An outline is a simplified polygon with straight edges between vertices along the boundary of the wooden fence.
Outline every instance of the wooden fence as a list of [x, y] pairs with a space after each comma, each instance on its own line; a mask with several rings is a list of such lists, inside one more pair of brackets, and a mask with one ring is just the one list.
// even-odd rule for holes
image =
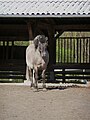
[[59, 37], [56, 41], [56, 63], [57, 64], [53, 65], [54, 75], [55, 73], [55, 79], [58, 80], [62, 79], [65, 82], [66, 79], [85, 79], [89, 80], [90, 78], [90, 37]]
[[[59, 37], [56, 41], [56, 64], [55, 64], [51, 66], [53, 70], [54, 78], [53, 80], [56, 81], [61, 81], [65, 82], [68, 79], [85, 79], [90, 80], [90, 38], [88, 37], [76, 37], [78, 38], [72, 37]], [[10, 43], [10, 45], [8, 44], [4, 44], [0, 43], [0, 79], [25, 79], [25, 68], [26, 64], [25, 59], [25, 52], [26, 46], [17, 46]], [[49, 75], [50, 71], [49, 70], [48, 76], [50, 77]], [[52, 81], [51, 79], [50, 81]], [[50, 69], [51, 71], [51, 68]]]
[[26, 67], [25, 62], [25, 54], [26, 46], [23, 46], [23, 43], [20, 43], [23, 41], [18, 41], [19, 43], [17, 46], [17, 41], [2, 40], [1, 42], [0, 40], [0, 82], [2, 82], [6, 80], [6, 81], [10, 79], [23, 79], [24, 81], [25, 77], [25, 70], [26, 72], [25, 68], [26, 70], [25, 65]]
[[56, 40], [56, 62], [59, 63], [90, 63], [90, 39], [88, 36], [87, 38], [83, 37], [76, 37], [78, 38], [74, 37], [60, 37], [60, 38]]

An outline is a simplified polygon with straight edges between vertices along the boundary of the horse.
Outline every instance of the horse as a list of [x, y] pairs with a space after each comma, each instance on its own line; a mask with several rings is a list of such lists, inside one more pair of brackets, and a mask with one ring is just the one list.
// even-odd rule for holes
[[46, 88], [45, 81], [45, 71], [46, 71], [49, 60], [49, 54], [47, 49], [48, 43], [47, 36], [45, 39], [44, 37], [44, 42], [41, 42], [39, 38], [38, 41], [38, 43], [36, 47], [35, 44], [35, 40], [36, 40], [38, 39], [34, 39], [34, 42], [27, 47], [26, 52], [26, 65], [27, 63], [26, 72], [26, 79], [31, 81], [31, 87], [33, 87], [37, 89], [38, 91], [38, 74], [40, 70], [41, 72], [43, 83], [43, 89]]

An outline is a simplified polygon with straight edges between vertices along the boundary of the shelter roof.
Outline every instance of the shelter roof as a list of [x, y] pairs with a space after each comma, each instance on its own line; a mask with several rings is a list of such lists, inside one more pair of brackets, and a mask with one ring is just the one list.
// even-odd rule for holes
[[90, 17], [90, 1], [88, 0], [25, 0], [23, 1], [17, 0], [11, 1], [13, 0], [0, 0], [0, 17]]

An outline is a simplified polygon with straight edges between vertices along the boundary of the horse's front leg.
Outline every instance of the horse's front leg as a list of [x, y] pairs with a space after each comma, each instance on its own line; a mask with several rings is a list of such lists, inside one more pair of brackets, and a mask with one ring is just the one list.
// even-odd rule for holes
[[36, 66], [35, 71], [35, 86], [38, 91], [38, 68]]
[[42, 72], [42, 76], [43, 82], [43, 89], [47, 88], [46, 87], [45, 82], [45, 70], [46, 72], [45, 68]]
[[32, 84], [33, 86], [32, 87], [36, 86], [35, 85], [35, 70], [33, 68], [32, 80]]

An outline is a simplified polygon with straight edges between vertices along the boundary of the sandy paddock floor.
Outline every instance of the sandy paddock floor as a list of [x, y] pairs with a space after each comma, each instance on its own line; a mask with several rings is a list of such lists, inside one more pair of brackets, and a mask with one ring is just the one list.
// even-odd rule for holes
[[0, 85], [0, 120], [90, 120], [90, 88], [75, 88], [68, 87], [64, 89], [50, 89], [45, 92], [40, 89], [39, 93], [32, 90], [31, 90], [29, 86], [4, 85]]

